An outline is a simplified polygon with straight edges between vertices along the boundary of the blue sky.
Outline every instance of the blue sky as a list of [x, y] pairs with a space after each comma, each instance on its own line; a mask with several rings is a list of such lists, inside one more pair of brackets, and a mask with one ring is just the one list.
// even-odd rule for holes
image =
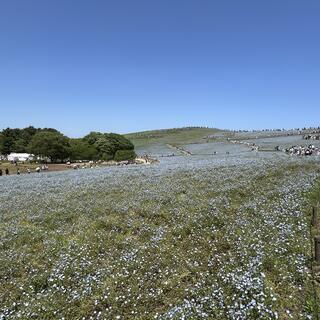
[[20, 0], [0, 1], [0, 128], [33, 125], [39, 127], [55, 127], [71, 137], [81, 136], [90, 131], [118, 132], [122, 133], [151, 129], [198, 125], [223, 128], [240, 129], [318, 126], [320, 121], [320, 1], [298, 0], [241, 0], [113, 0]]

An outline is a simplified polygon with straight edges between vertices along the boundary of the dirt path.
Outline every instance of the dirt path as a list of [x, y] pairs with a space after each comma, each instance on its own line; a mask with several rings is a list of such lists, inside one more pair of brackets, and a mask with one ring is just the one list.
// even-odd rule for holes
[[189, 156], [193, 154], [188, 150], [184, 149], [182, 146], [176, 146], [171, 144], [167, 144], [167, 146], [171, 148], [176, 150], [184, 155], [188, 155]]
[[[31, 173], [36, 172], [35, 168], [40, 167], [41, 169], [42, 164], [29, 164], [23, 163], [16, 165], [10, 163], [4, 162], [0, 164], [0, 169], [2, 169], [2, 174], [5, 175], [5, 169], [8, 168], [9, 170], [9, 174], [12, 175], [16, 175], [18, 169], [20, 170], [20, 174], [27, 174], [27, 169], [30, 169]], [[48, 171], [62, 171], [72, 169], [72, 166], [69, 166], [65, 164], [47, 164], [48, 168], [47, 172]]]

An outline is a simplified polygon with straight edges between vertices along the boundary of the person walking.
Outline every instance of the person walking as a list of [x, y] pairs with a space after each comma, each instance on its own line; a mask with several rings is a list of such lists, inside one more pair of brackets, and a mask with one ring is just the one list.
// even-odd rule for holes
[[5, 170], [5, 174], [8, 175], [9, 175], [9, 169], [7, 167]]
[[17, 175], [20, 175], [20, 169], [18, 167], [17, 171]]
[[1, 168], [0, 171], [0, 176], [2, 176], [3, 172]]

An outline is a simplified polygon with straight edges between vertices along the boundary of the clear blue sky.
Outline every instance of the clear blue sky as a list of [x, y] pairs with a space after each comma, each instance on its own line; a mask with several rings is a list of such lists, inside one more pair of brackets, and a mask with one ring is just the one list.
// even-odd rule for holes
[[302, 0], [142, 0], [0, 0], [0, 129], [7, 127], [23, 127], [28, 125], [55, 127], [71, 137], [80, 136], [92, 130], [122, 133], [149, 129], [196, 125], [203, 125], [224, 128], [267, 128], [309, 126], [318, 126], [320, 121], [320, 0]]

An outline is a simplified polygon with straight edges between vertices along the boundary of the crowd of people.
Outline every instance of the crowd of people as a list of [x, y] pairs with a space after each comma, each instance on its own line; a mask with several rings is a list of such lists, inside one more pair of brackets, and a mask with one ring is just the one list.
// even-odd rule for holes
[[228, 141], [229, 141], [234, 144], [240, 144], [250, 148], [252, 152], [253, 151], [259, 151], [259, 146], [254, 143], [243, 140], [230, 140], [228, 137]]
[[[40, 173], [41, 171], [45, 171], [49, 169], [47, 165], [43, 165], [35, 168], [35, 172]], [[4, 170], [0, 168], [0, 176], [6, 175], [6, 176], [10, 175], [10, 171], [9, 168], [5, 168]], [[32, 172], [30, 168], [26, 168], [25, 171], [25, 173], [30, 174]], [[21, 168], [17, 168], [16, 170], [16, 174], [19, 175], [22, 173], [20, 169]], [[11, 173], [12, 175], [12, 170]]]
[[[3, 171], [0, 167], [0, 176], [5, 175], [10, 175], [10, 172], [8, 168], [7, 168], [4, 170]], [[17, 168], [16, 170], [16, 174], [19, 175], [21, 174], [20, 168]], [[31, 172], [31, 171], [28, 167], [26, 170], [26, 173], [30, 174]]]
[[308, 146], [293, 146], [290, 148], [285, 149], [285, 152], [291, 155], [305, 156], [309, 156], [314, 155], [320, 156], [320, 147], [315, 147], [315, 146], [311, 144]]

